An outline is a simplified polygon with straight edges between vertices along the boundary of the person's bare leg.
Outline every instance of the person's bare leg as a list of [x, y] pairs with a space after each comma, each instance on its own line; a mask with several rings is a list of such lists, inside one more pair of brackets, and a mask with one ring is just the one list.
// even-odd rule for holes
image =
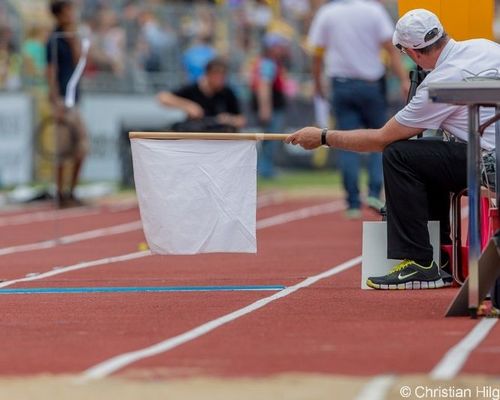
[[70, 186], [70, 192], [69, 196], [72, 202], [74, 202], [74, 205], [81, 205], [81, 202], [77, 199], [76, 199], [74, 195], [74, 191], [78, 183], [82, 165], [83, 165], [84, 158], [82, 157], [78, 157], [74, 159], [74, 160]]
[[62, 207], [64, 203], [64, 195], [63, 191], [64, 179], [64, 162], [63, 164], [62, 162], [57, 164], [56, 169], [56, 189], [57, 191], [56, 195], [57, 207]]
[[80, 173], [83, 162], [83, 158], [79, 157], [74, 160], [73, 169], [71, 180], [70, 192], [73, 194], [74, 190], [78, 184], [79, 178]]

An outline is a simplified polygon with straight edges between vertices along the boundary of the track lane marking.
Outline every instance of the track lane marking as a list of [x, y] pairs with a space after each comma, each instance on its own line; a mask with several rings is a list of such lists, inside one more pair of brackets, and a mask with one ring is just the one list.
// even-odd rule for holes
[[63, 236], [57, 239], [53, 239], [44, 241], [13, 246], [2, 248], [0, 248], [0, 256], [18, 253], [52, 248], [60, 245], [64, 245], [87, 240], [94, 239], [101, 237], [125, 233], [137, 230], [143, 228], [140, 220], [128, 223], [116, 225], [104, 228], [100, 228], [69, 235]]
[[361, 262], [361, 256], [358, 256], [319, 274], [309, 277], [298, 283], [268, 297], [261, 299], [235, 311], [198, 326], [177, 336], [172, 337], [148, 347], [118, 355], [89, 368], [81, 374], [80, 379], [84, 381], [103, 378], [127, 366], [140, 360], [164, 353], [170, 350], [204, 335], [239, 318], [258, 310], [275, 301], [285, 297], [303, 288], [310, 286], [323, 279], [336, 275], [353, 267]]
[[89, 216], [99, 214], [101, 210], [89, 207], [78, 208], [80, 209], [56, 210], [52, 210], [40, 211], [12, 216], [8, 216], [0, 217], [0, 227], [20, 225], [24, 224], [47, 221], [76, 217]]
[[[86, 216], [91, 216], [103, 213], [107, 211], [113, 213], [130, 210], [138, 207], [137, 201], [126, 201], [122, 203], [99, 206], [87, 206], [69, 209], [56, 209], [50, 208], [43, 210], [36, 210], [25, 213], [13, 215], [4, 215], [0, 214], [0, 227], [21, 225], [26, 224], [39, 222], [54, 221], [70, 218], [76, 218]], [[257, 209], [279, 204], [284, 203], [284, 196], [280, 194], [269, 193], [269, 194], [260, 195], [257, 199]]]
[[[112, 227], [101, 228], [70, 235], [63, 236], [57, 239], [52, 239], [44, 241], [0, 248], [0, 256], [24, 252], [47, 249], [62, 245], [113, 235], [120, 234], [142, 229], [142, 222], [139, 220], [133, 222], [111, 226]], [[270, 217], [257, 221], [257, 229], [261, 229], [280, 224], [311, 217], [327, 213], [337, 212], [344, 208], [344, 201], [335, 201], [307, 207], [289, 212]]]
[[77, 208], [57, 210], [59, 209], [51, 209], [40, 211], [31, 212], [10, 216], [0, 216], [0, 227], [16, 226], [26, 224], [41, 222], [56, 222], [63, 219], [76, 218], [87, 216], [92, 216], [107, 213], [105, 212], [114, 213], [131, 210], [138, 207], [136, 203], [127, 202], [127, 203], [105, 206], [100, 206], [96, 207], [92, 206], [86, 206]]
[[498, 322], [498, 318], [483, 318], [480, 322], [478, 322], [470, 332], [459, 342], [448, 351], [433, 369], [430, 374], [432, 379], [446, 380], [454, 378], [461, 370], [467, 361], [470, 355], [481, 343], [483, 341]]
[[0, 295], [38, 294], [79, 294], [112, 293], [157, 293], [202, 292], [213, 292], [256, 291], [276, 291], [285, 289], [284, 285], [228, 285], [224, 286], [144, 286], [122, 287], [117, 286], [99, 287], [66, 287], [34, 288], [4, 289], [0, 289]]
[[280, 214], [259, 220], [256, 225], [258, 229], [263, 229], [269, 227], [312, 217], [324, 214], [337, 212], [343, 210], [345, 207], [344, 201], [334, 201], [304, 208]]
[[[429, 374], [430, 378], [436, 380], [449, 380], [456, 378], [467, 361], [470, 355], [482, 342], [497, 323], [498, 318], [484, 318], [478, 323], [457, 344], [448, 350], [438, 363], [437, 363]], [[363, 400], [386, 399], [389, 392], [397, 380], [397, 376], [393, 375], [379, 375], [370, 380], [361, 390], [354, 400]], [[405, 386], [402, 382], [401, 387]]]
[[72, 265], [55, 269], [33, 276], [21, 278], [0, 282], [0, 289], [17, 283], [34, 281], [78, 270], [103, 265], [132, 260], [152, 255], [150, 251], [141, 251], [118, 256], [104, 258]]
[[[148, 251], [136, 252], [118, 256], [104, 258], [63, 267], [33, 276], [4, 281], [0, 283], [0, 288], [6, 287], [17, 283], [33, 281], [81, 269], [124, 261], [147, 256], [152, 254], [149, 250]], [[322, 214], [333, 213], [344, 209], [344, 201], [335, 201], [313, 206], [302, 208], [294, 211], [301, 215], [301, 219], [305, 219], [313, 216], [317, 216]], [[298, 219], [294, 212], [289, 212], [257, 221], [257, 230], [267, 228], [276, 225], [284, 224], [290, 222], [297, 221]], [[286, 218], [276, 218], [281, 215], [286, 215]], [[0, 256], [1, 254], [2, 249], [0, 249]]]
[[384, 400], [386, 397], [386, 395], [391, 388], [394, 383], [395, 383], [396, 377], [395, 375], [378, 375], [368, 381], [361, 390], [356, 396], [354, 400]]
[[[470, 354], [479, 344], [482, 339], [481, 339], [474, 348], [468, 348], [468, 352], [463, 354], [459, 354], [460, 343], [466, 339], [481, 322], [474, 327], [461, 342], [448, 351], [433, 369], [430, 373], [431, 378], [435, 373], [436, 375], [433, 379], [446, 379], [438, 377], [442, 374], [445, 374], [444, 368], [454, 370], [454, 374], [447, 379], [451, 379], [457, 375], [467, 360]], [[366, 397], [369, 395], [377, 399], [385, 399], [394, 382], [396, 381], [396, 376], [392, 375], [380, 375], [376, 376], [366, 384], [360, 392], [356, 400], [371, 400], [371, 397]], [[443, 365], [444, 360], [453, 349], [455, 349], [455, 353], [451, 355], [449, 359], [453, 359], [457, 357], [459, 362], [464, 357], [461, 364], [457, 370], [451, 368], [448, 361]], [[469, 210], [468, 206], [463, 206], [461, 209], [462, 220], [466, 219]], [[481, 328], [481, 332], [486, 328]]]

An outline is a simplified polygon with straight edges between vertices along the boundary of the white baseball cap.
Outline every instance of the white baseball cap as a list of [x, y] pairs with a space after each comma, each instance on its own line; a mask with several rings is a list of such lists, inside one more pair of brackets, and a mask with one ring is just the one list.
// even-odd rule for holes
[[437, 16], [433, 13], [425, 9], [415, 9], [410, 11], [409, 11], [398, 20], [392, 40], [394, 46], [398, 47], [398, 45], [405, 48], [418, 49], [427, 47], [435, 42], [442, 37], [444, 30], [442, 25]]

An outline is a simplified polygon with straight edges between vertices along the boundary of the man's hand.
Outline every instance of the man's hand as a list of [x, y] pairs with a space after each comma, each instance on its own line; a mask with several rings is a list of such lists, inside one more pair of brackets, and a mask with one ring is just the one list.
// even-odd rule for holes
[[221, 124], [233, 126], [235, 126], [235, 121], [232, 115], [228, 113], [221, 113], [216, 116], [216, 118], [217, 122]]
[[316, 127], [306, 127], [297, 131], [289, 136], [285, 139], [285, 143], [296, 145], [299, 145], [305, 149], [309, 150], [317, 148], [321, 145], [321, 129]]
[[191, 104], [187, 104], [185, 108], [186, 113], [187, 113], [189, 118], [194, 119], [198, 119], [203, 118], [204, 115], [204, 111], [201, 106], [196, 103], [192, 102], [189, 103]]

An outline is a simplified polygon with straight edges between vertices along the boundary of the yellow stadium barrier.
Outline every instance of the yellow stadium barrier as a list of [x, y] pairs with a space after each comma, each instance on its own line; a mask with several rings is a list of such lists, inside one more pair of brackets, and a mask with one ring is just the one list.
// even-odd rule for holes
[[475, 38], [484, 38], [494, 40], [493, 26], [494, 14], [494, 0], [398, 0], [399, 15], [401, 16], [411, 9], [420, 8], [424, 8], [435, 13], [439, 18], [448, 34], [453, 38], [457, 40], [465, 40]]

